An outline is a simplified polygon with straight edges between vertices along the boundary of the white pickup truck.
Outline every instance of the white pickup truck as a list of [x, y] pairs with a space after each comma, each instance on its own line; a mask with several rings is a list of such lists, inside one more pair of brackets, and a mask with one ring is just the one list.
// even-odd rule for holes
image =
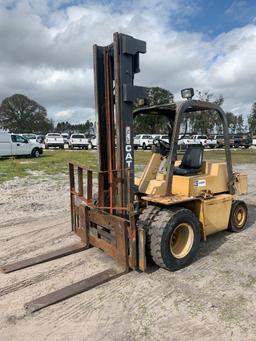
[[51, 147], [55, 147], [55, 148], [59, 147], [60, 149], [64, 149], [64, 139], [62, 135], [58, 133], [48, 133], [45, 137], [45, 149], [49, 149]]
[[256, 136], [255, 134], [252, 138], [252, 145], [255, 146], [256, 146]]
[[188, 144], [198, 143], [205, 147], [215, 148], [217, 145], [217, 141], [213, 139], [209, 139], [206, 135], [193, 135], [189, 141]]
[[158, 139], [163, 140], [165, 142], [169, 143], [169, 136], [167, 135], [154, 135], [153, 138], [154, 136], [153, 140]]
[[97, 148], [98, 141], [96, 136], [94, 135], [89, 135], [88, 137], [87, 135], [89, 145], [88, 146], [89, 149], [92, 149]]
[[153, 136], [144, 134], [139, 134], [141, 135], [136, 135], [134, 138], [134, 144], [133, 142], [134, 148], [135, 150], [139, 148], [140, 147], [145, 150], [149, 148], [150, 150], [153, 144]]
[[87, 138], [86, 138], [84, 134], [73, 134], [70, 136], [69, 143], [69, 148], [72, 149], [77, 148], [86, 149], [87, 151], [89, 143], [89, 142]]
[[0, 157], [7, 156], [13, 156], [28, 155], [34, 157], [38, 157], [43, 153], [43, 149], [41, 144], [37, 142], [32, 142], [17, 134], [11, 134], [7, 132], [1, 131], [0, 132]]

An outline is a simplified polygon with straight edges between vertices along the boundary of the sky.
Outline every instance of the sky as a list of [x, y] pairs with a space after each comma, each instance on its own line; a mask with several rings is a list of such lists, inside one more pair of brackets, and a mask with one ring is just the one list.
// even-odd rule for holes
[[180, 99], [180, 89], [188, 87], [224, 96], [224, 110], [247, 116], [256, 97], [256, 0], [125, 0], [87, 0], [0, 0], [0, 101], [16, 93], [24, 94], [44, 106], [55, 123], [67, 120], [74, 123], [81, 123], [88, 119], [95, 120], [93, 84], [93, 71], [92, 48], [93, 44], [106, 45], [112, 42], [112, 34], [117, 31], [147, 41], [147, 53], [141, 56], [141, 73], [135, 76], [135, 85], [164, 87], [174, 93], [176, 101]]

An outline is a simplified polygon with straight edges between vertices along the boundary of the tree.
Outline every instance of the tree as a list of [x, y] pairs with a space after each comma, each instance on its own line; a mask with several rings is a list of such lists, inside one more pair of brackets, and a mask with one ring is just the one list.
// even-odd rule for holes
[[[152, 134], [157, 133], [168, 133], [167, 126], [167, 121], [166, 117], [147, 114], [145, 115], [141, 115], [137, 116], [134, 123], [135, 129], [136, 134], [143, 133], [148, 133]], [[173, 102], [173, 94], [169, 90], [158, 87], [152, 87], [147, 89], [147, 103], [149, 106], [156, 105], [164, 104], [168, 103]], [[135, 105], [136, 107], [136, 102]]]
[[46, 133], [53, 129], [53, 125], [52, 121], [47, 118], [47, 112], [45, 108], [34, 101], [23, 95], [19, 94], [16, 94], [3, 100], [0, 109], [0, 126], [5, 129], [17, 133], [21, 132], [32, 133]]
[[237, 128], [237, 116], [231, 112], [227, 112], [226, 114], [228, 123], [228, 126], [231, 133], [235, 133]]
[[244, 131], [244, 122], [243, 115], [241, 114], [237, 116], [236, 117], [237, 129], [236, 129], [238, 133], [240, 133]]
[[[190, 113], [188, 117], [187, 117], [190, 125], [193, 132], [197, 132], [203, 134], [207, 134], [211, 132], [212, 133], [216, 127], [217, 132], [221, 130], [221, 122], [219, 117], [217, 113], [210, 111], [198, 111], [200, 112]], [[196, 90], [196, 99], [203, 101], [216, 103], [218, 105], [222, 105], [224, 102], [224, 98], [221, 94], [216, 96], [215, 94], [208, 92], [210, 91], [205, 91], [203, 92], [199, 90]], [[186, 117], [185, 115], [185, 119], [186, 121]]]
[[250, 132], [253, 132], [251, 133], [256, 134], [256, 102], [254, 102], [252, 106], [251, 111], [248, 118], [248, 123]]
[[56, 127], [55, 130], [56, 132], [63, 133], [63, 132], [70, 133], [76, 132], [83, 133], [87, 135], [95, 135], [95, 132], [94, 123], [89, 120], [88, 120], [84, 123], [76, 124], [72, 124], [67, 121], [65, 122], [59, 122]]

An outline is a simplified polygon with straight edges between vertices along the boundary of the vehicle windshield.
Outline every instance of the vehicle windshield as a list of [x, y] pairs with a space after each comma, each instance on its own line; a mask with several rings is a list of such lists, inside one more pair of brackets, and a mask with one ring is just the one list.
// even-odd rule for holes
[[143, 135], [143, 137], [141, 138], [148, 139], [152, 139], [152, 136], [148, 135]]
[[29, 140], [32, 139], [36, 139], [36, 135], [32, 134], [25, 134], [27, 135], [22, 135], [24, 138]]
[[18, 135], [11, 135], [12, 142], [24, 143], [28, 140], [23, 137], [24, 136]]
[[46, 136], [50, 137], [60, 137], [61, 135], [57, 133], [51, 133]]
[[163, 134], [162, 139], [169, 139], [169, 136], [168, 135], [164, 135]]
[[72, 135], [72, 138], [76, 138], [83, 139], [85, 138], [85, 136], [81, 134], [76, 134], [78, 135]]

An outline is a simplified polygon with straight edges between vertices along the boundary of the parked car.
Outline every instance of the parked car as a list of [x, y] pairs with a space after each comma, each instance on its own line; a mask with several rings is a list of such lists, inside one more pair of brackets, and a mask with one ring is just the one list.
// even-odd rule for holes
[[134, 148], [135, 150], [139, 148], [140, 147], [145, 150], [147, 149], [151, 149], [153, 143], [153, 139], [152, 135], [140, 134], [141, 135], [136, 135], [134, 138]]
[[34, 157], [39, 157], [43, 152], [42, 146], [40, 143], [36, 142], [30, 142], [32, 141], [26, 139], [22, 136], [17, 134], [11, 134], [7, 132], [1, 131], [0, 132], [0, 157], [7, 156], [13, 156], [28, 155]]
[[90, 135], [85, 137], [89, 138], [88, 139], [88, 148], [91, 149], [97, 148], [97, 143], [98, 145], [97, 138], [95, 135]]
[[37, 135], [36, 138], [36, 142], [43, 144], [45, 140], [45, 135]]
[[216, 147], [219, 148], [223, 148], [225, 144], [224, 139], [224, 135], [213, 135], [212, 138], [216, 140]]
[[153, 135], [153, 142], [155, 139], [159, 139], [164, 141], [168, 143], [169, 143], [169, 136], [167, 135]]
[[[225, 146], [224, 135], [213, 135], [213, 139], [217, 140], [216, 141], [216, 147], [219, 148], [223, 148]], [[229, 134], [229, 140], [231, 149], [234, 145], [234, 136], [231, 134]]]
[[27, 133], [22, 133], [18, 135], [22, 136], [23, 136], [23, 137], [31, 142], [38, 142], [37, 139], [36, 135], [35, 134]]
[[69, 147], [70, 149], [79, 148], [84, 149], [88, 149], [89, 142], [87, 138], [86, 138], [84, 134], [73, 134], [70, 136], [69, 143]]
[[187, 145], [192, 144], [192, 140], [190, 135], [188, 134], [180, 134], [179, 137], [178, 141], [178, 145]]
[[234, 135], [234, 147], [236, 148], [240, 147], [249, 148], [252, 144], [252, 139], [250, 135], [248, 134], [238, 134]]
[[67, 133], [62, 133], [61, 136], [62, 136], [64, 140], [64, 144], [69, 144], [69, 134]]
[[189, 144], [197, 143], [200, 144], [205, 147], [215, 148], [217, 145], [217, 143], [215, 139], [209, 138], [205, 135], [192, 135], [191, 140], [190, 139]]
[[48, 133], [45, 137], [45, 149], [47, 149], [51, 147], [57, 148], [64, 149], [64, 140], [60, 133]]
[[255, 146], [256, 146], [256, 136], [255, 134], [252, 138], [252, 145]]

